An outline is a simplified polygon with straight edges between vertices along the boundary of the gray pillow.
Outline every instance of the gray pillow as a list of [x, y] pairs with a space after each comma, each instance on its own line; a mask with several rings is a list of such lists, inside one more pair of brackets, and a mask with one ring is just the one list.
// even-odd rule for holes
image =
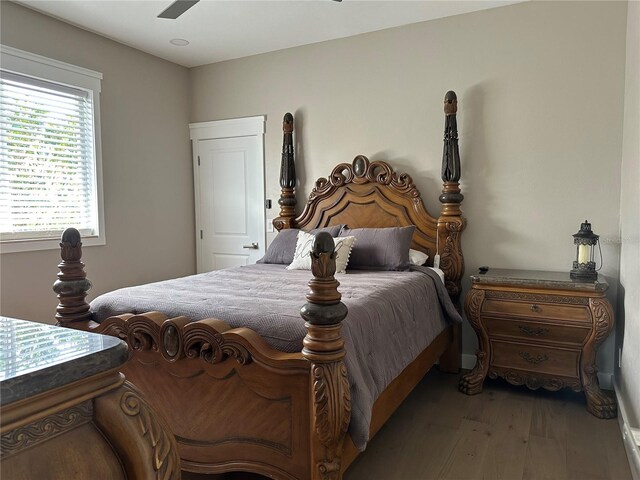
[[347, 269], [380, 270], [407, 270], [410, 266], [409, 251], [415, 226], [411, 225], [406, 227], [376, 228], [364, 228], [350, 229], [345, 227], [340, 231], [340, 236], [356, 236], [356, 241], [352, 250]]
[[[282, 229], [276, 236], [267, 249], [265, 256], [256, 262], [262, 264], [285, 264], [289, 265], [293, 262], [299, 229]], [[337, 237], [343, 225], [335, 225], [311, 230], [310, 233], [315, 234], [322, 231], [330, 233], [333, 237]]]

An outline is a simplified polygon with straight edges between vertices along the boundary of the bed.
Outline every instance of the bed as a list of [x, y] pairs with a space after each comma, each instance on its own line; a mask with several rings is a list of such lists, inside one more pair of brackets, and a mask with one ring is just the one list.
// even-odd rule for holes
[[[355, 229], [412, 227], [411, 248], [427, 253], [430, 265], [438, 254], [445, 284], [428, 268], [414, 267], [408, 272], [361, 272], [337, 273], [333, 236], [325, 232], [316, 235], [311, 254], [311, 270], [286, 271], [283, 265], [266, 264], [244, 267], [238, 279], [229, 270], [135, 288], [109, 294], [92, 302], [92, 311], [84, 300], [90, 286], [81, 261], [81, 238], [72, 228], [63, 234], [59, 277], [54, 287], [60, 301], [56, 317], [61, 325], [125, 338], [130, 348], [130, 359], [123, 371], [167, 420], [176, 438], [183, 470], [201, 473], [248, 471], [283, 479], [340, 479], [343, 472], [436, 361], [444, 371], [458, 372], [460, 359], [459, 294], [464, 265], [459, 239], [466, 223], [461, 213], [460, 172], [457, 138], [455, 93], [445, 95], [445, 142], [442, 171], [442, 209], [438, 219], [429, 215], [410, 175], [396, 173], [388, 163], [357, 156], [351, 163], [339, 163], [327, 178], [319, 178], [300, 215], [296, 213], [293, 117], [285, 114], [281, 174], [280, 212], [273, 225], [281, 232], [291, 229], [309, 230], [340, 225]], [[391, 322], [398, 309], [416, 311], [426, 305], [431, 313], [418, 316], [431, 319], [405, 328]], [[222, 285], [227, 285], [230, 299], [246, 285], [252, 287], [231, 306], [208, 301], [224, 297]], [[391, 284], [400, 281], [405, 297], [394, 300]], [[260, 314], [243, 311], [251, 303], [259, 305]], [[221, 283], [203, 287], [216, 275]]]

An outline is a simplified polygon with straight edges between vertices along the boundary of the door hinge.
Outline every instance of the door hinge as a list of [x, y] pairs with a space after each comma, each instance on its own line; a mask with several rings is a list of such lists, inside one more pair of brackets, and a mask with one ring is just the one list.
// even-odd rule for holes
[[198, 166], [202, 165], [201, 164], [200, 156], [197, 157], [198, 161]]
[[200, 230], [200, 239], [203, 239], [203, 230]]

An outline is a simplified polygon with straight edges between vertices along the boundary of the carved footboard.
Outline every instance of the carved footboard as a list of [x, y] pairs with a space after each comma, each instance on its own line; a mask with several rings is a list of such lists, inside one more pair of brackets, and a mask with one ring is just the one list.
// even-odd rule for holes
[[242, 328], [233, 330], [221, 320], [209, 319], [193, 322], [184, 317], [168, 319], [160, 313], [152, 312], [142, 315], [123, 315], [106, 320], [94, 330], [126, 339], [131, 348], [131, 357], [123, 372], [153, 403], [157, 411], [166, 418], [177, 440], [183, 469], [194, 472], [213, 473], [234, 470], [252, 471], [281, 478], [307, 478], [308, 472], [309, 406], [310, 376], [311, 364], [299, 354], [286, 354], [273, 350], [254, 331]]
[[207, 319], [194, 322], [185, 317], [169, 318], [158, 312], [135, 315], [129, 314], [112, 317], [98, 324], [88, 319], [88, 306], [82, 306], [88, 285], [81, 260], [81, 241], [77, 231], [69, 228], [63, 236], [61, 272], [54, 288], [60, 300], [57, 317], [60, 325], [115, 336], [125, 340], [130, 348], [130, 358], [122, 373], [139, 388], [168, 423], [176, 439], [183, 469], [191, 472], [214, 473], [229, 471], [249, 471], [284, 479], [331, 479], [340, 477], [342, 448], [350, 417], [350, 392], [343, 360], [345, 353], [339, 325], [348, 312], [337, 289], [339, 283], [334, 279], [335, 265], [334, 241], [329, 234], [318, 234], [312, 255], [312, 279], [309, 283], [310, 291], [301, 312], [308, 330], [302, 353], [283, 353], [272, 348], [253, 330], [246, 328], [230, 328], [223, 320]]

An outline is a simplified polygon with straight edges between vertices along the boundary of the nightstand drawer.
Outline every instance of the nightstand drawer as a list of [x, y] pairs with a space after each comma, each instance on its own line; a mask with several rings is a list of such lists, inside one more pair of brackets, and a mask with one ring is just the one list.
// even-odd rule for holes
[[578, 370], [580, 351], [567, 349], [554, 348], [516, 343], [509, 343], [491, 339], [492, 353], [491, 365], [508, 369], [517, 369], [527, 371], [567, 377], [578, 378]]
[[524, 320], [489, 318], [484, 321], [489, 336], [500, 336], [513, 337], [519, 339], [546, 342], [550, 341], [554, 342], [574, 344], [581, 347], [589, 335], [592, 329], [585, 327], [547, 324], [538, 322], [532, 322]]
[[584, 323], [591, 323], [590, 315], [586, 307], [578, 306], [546, 303], [524, 302], [511, 301], [491, 299], [487, 299], [483, 304], [481, 313], [505, 315], [514, 315], [535, 318], [540, 318], [561, 319], [564, 321], [570, 321]]

